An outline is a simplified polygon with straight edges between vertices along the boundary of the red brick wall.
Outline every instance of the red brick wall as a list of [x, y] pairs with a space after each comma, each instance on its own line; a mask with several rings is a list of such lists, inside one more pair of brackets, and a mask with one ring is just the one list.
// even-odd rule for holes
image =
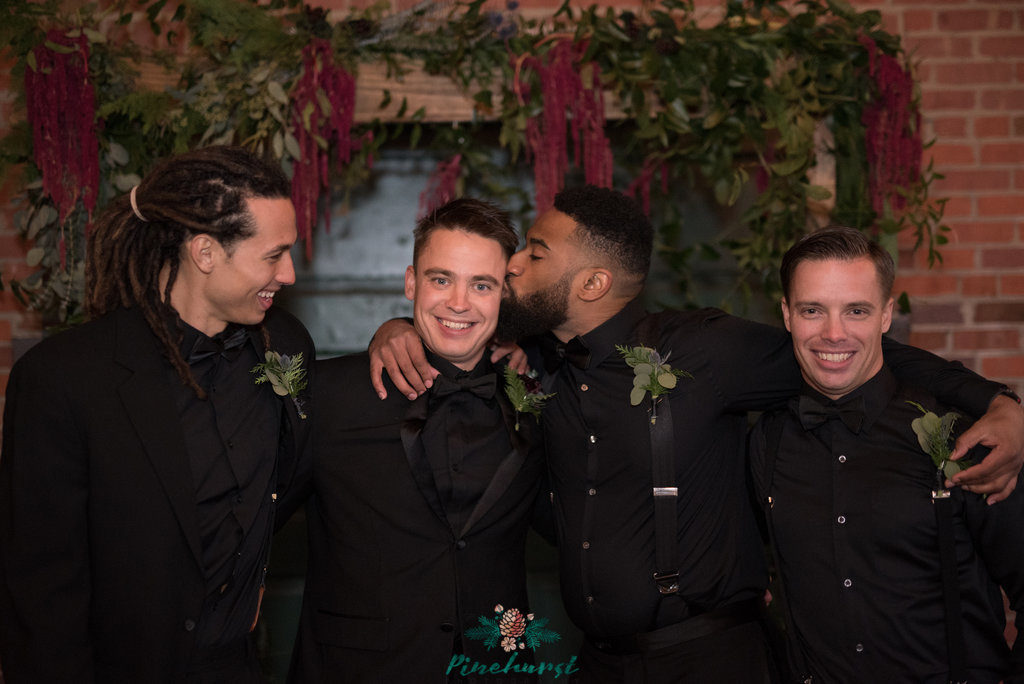
[[[936, 183], [935, 192], [949, 198], [946, 220], [953, 230], [942, 267], [929, 270], [921, 255], [911, 255], [908, 241], [901, 256], [897, 289], [908, 291], [914, 309], [911, 342], [957, 360], [992, 378], [1005, 381], [1024, 393], [1024, 167], [1024, 0], [993, 2], [965, 2], [950, 0], [861, 0], [855, 6], [881, 10], [889, 30], [900, 34], [921, 60], [919, 73], [926, 120], [926, 136], [938, 138], [930, 153], [946, 178]], [[22, 261], [26, 249], [14, 232], [10, 199], [18, 187], [17, 178], [7, 177], [0, 185], [0, 270], [4, 281], [26, 272]], [[18, 305], [8, 290], [0, 294], [0, 390], [5, 384], [11, 361], [11, 339], [37, 334], [38, 322]], [[13, 107], [8, 67], [0, 70], [0, 135], [8, 129]], [[522, 0], [522, 12], [546, 17], [560, 0]], [[702, 0], [699, 11], [711, 18], [720, 14], [722, 3]], [[340, 9], [349, 6], [349, 0], [321, 0], [321, 6]], [[406, 7], [411, 1], [393, 0], [397, 7]]]
[[945, 219], [953, 231], [940, 268], [928, 270], [921, 255], [912, 256], [907, 249], [901, 256], [897, 286], [910, 294], [914, 312], [911, 342], [961, 361], [983, 374], [1024, 389], [1024, 131], [1024, 2], [945, 2], [904, 0], [879, 4], [889, 29], [904, 36], [905, 46], [920, 58], [919, 77], [926, 120], [926, 135], [937, 139], [930, 153], [945, 179], [936, 183], [937, 195], [949, 197]]

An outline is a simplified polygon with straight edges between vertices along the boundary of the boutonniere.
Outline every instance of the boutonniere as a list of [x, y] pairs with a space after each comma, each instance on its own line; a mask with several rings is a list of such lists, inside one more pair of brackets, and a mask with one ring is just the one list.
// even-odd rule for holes
[[287, 396], [291, 398], [301, 418], [305, 420], [306, 416], [297, 395], [307, 386], [306, 371], [302, 366], [303, 354], [299, 353], [291, 356], [268, 350], [265, 354], [265, 362], [256, 365], [250, 372], [259, 374], [254, 383], [258, 385], [269, 381], [274, 392], [281, 397]]
[[947, 413], [941, 417], [934, 413], [927, 410], [919, 403], [908, 400], [907, 403], [912, 405], [921, 411], [923, 415], [913, 420], [911, 426], [918, 439], [923, 450], [930, 455], [937, 469], [943, 473], [946, 479], [974, 464], [968, 459], [961, 459], [957, 461], [948, 460], [952, 450], [950, 444], [950, 437], [954, 425], [959, 416], [955, 411]]
[[660, 396], [666, 394], [676, 386], [678, 377], [694, 378], [688, 371], [672, 368], [667, 362], [670, 354], [666, 354], [664, 358], [653, 348], [642, 346], [629, 347], [622, 345], [616, 345], [616, 349], [623, 357], [625, 361], [634, 371], [633, 388], [630, 393], [630, 404], [635, 406], [640, 404], [649, 391], [652, 400], [651, 423], [656, 422], [656, 407]]
[[545, 394], [537, 377], [536, 371], [531, 371], [526, 374], [520, 374], [507, 365], [504, 370], [505, 382], [505, 393], [516, 412], [515, 430], [519, 431], [519, 417], [521, 413], [530, 413], [539, 419], [544, 403], [555, 394]]

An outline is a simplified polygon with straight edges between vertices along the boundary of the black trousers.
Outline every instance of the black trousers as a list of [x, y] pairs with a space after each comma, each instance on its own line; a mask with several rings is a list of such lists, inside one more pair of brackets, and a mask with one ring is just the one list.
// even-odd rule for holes
[[583, 684], [769, 684], [772, 670], [768, 641], [759, 621], [751, 621], [728, 629], [664, 648], [637, 653], [615, 653], [600, 649], [589, 639], [584, 642], [579, 659], [580, 673], [573, 681]]

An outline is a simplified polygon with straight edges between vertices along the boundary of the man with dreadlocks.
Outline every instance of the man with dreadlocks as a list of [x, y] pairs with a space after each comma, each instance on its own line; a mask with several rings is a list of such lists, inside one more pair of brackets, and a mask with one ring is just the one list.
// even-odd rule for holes
[[[296, 240], [295, 214], [282, 171], [239, 148], [212, 147], [177, 156], [160, 164], [128, 195], [114, 200], [88, 239], [87, 306], [92, 321], [43, 341], [16, 363], [8, 385], [0, 476], [0, 654], [7, 682], [261, 682], [250, 634], [257, 619], [273, 523], [305, 467], [309, 409], [298, 365], [312, 363], [314, 351], [308, 333], [296, 319], [270, 306], [281, 287], [295, 281], [289, 249]], [[274, 366], [292, 367], [285, 389], [273, 375]]]

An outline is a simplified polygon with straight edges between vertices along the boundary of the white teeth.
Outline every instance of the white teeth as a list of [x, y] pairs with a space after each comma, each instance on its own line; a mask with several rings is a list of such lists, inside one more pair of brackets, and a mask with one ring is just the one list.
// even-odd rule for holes
[[830, 362], [841, 362], [846, 360], [852, 356], [852, 353], [825, 353], [819, 352], [817, 355], [819, 359]]
[[277, 292], [271, 291], [261, 291], [257, 293], [257, 296], [264, 298], [268, 298], [272, 299]]
[[452, 329], [457, 330], [461, 330], [469, 328], [472, 325], [469, 323], [450, 321], [442, 319], [438, 319], [442, 326]]

